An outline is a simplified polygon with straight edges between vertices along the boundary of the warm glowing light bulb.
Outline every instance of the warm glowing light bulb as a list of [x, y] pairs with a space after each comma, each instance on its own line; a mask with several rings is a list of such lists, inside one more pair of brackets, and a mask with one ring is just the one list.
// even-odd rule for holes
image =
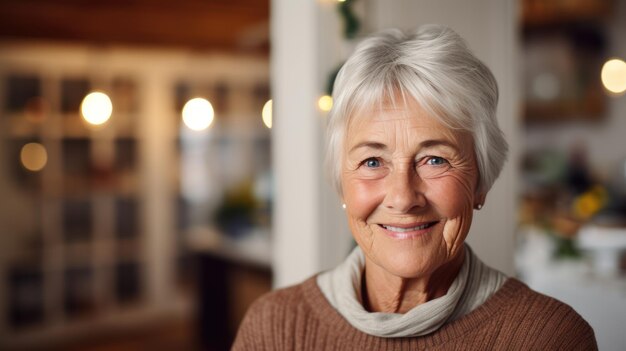
[[601, 75], [601, 79], [604, 86], [610, 92], [618, 94], [623, 93], [626, 89], [626, 62], [620, 59], [611, 59], [604, 64], [602, 68]]
[[81, 112], [84, 119], [89, 123], [95, 125], [100, 125], [106, 122], [110, 117], [112, 113], [112, 103], [109, 97], [105, 94], [101, 92], [92, 92], [83, 99], [81, 106]]
[[22, 147], [20, 154], [20, 159], [23, 166], [27, 169], [31, 171], [35, 172], [39, 171], [43, 169], [47, 163], [47, 152], [44, 146], [38, 143], [28, 143]]
[[214, 110], [210, 102], [203, 98], [193, 98], [184, 105], [182, 112], [183, 120], [186, 126], [191, 129], [197, 131], [201, 131], [209, 127], [213, 121], [214, 117]]
[[327, 112], [331, 110], [333, 105], [333, 101], [332, 97], [328, 95], [323, 95], [325, 96], [321, 96], [318, 100], [318, 106], [322, 111]]
[[264, 105], [262, 109], [262, 119], [267, 128], [271, 129], [272, 127], [272, 101], [270, 98]]

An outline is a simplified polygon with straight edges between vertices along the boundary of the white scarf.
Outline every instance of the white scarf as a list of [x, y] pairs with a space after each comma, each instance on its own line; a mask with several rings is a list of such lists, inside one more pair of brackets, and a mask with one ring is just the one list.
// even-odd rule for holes
[[466, 254], [462, 268], [445, 295], [417, 306], [404, 314], [375, 312], [369, 312], [364, 309], [361, 302], [361, 283], [365, 262], [364, 253], [357, 246], [344, 262], [334, 269], [320, 274], [317, 278], [317, 283], [326, 298], [330, 303], [352, 326], [365, 333], [381, 337], [411, 337], [425, 335], [437, 330], [447, 322], [455, 320], [469, 313], [482, 304], [503, 285], [507, 278], [504, 274], [485, 265], [466, 244]]

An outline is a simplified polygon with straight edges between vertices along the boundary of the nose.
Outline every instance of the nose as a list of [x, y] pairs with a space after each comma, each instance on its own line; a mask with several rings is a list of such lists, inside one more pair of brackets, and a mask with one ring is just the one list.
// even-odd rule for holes
[[423, 182], [414, 169], [409, 168], [402, 170], [394, 170], [387, 176], [385, 202], [385, 207], [400, 213], [406, 213], [416, 208], [426, 207], [427, 201], [423, 191]]

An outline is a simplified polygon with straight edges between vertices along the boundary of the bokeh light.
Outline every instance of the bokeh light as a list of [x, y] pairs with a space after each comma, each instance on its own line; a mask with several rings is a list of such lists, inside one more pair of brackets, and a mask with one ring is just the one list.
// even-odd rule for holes
[[186, 103], [183, 108], [182, 113], [183, 120], [186, 126], [191, 129], [197, 131], [201, 131], [207, 129], [213, 121], [214, 117], [214, 110], [210, 102], [203, 98], [193, 98]]
[[264, 105], [262, 111], [262, 118], [263, 122], [267, 128], [271, 129], [272, 127], [272, 113], [273, 115], [272, 108], [272, 101], [270, 98]]
[[328, 95], [323, 95], [325, 96], [321, 96], [318, 100], [318, 105], [319, 109], [325, 112], [327, 112], [331, 110], [333, 105], [333, 101], [332, 97]]
[[38, 143], [28, 143], [23, 146], [20, 153], [20, 159], [23, 166], [27, 169], [31, 171], [36, 172], [42, 170], [46, 166], [48, 158], [46, 150], [44, 146]]
[[100, 125], [108, 121], [112, 113], [113, 106], [110, 98], [105, 93], [99, 92], [93, 92], [84, 97], [81, 106], [81, 112], [84, 119], [89, 123], [95, 125]]
[[604, 86], [610, 92], [618, 94], [623, 93], [626, 89], [626, 62], [620, 59], [611, 59], [604, 64], [602, 68], [601, 75], [601, 79]]

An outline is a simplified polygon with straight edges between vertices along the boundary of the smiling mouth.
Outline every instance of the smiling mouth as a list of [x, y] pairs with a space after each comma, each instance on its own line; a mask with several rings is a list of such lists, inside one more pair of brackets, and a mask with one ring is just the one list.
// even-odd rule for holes
[[429, 228], [438, 223], [438, 221], [436, 221], [432, 222], [426, 223], [411, 227], [398, 227], [387, 225], [380, 224], [378, 225], [385, 229], [393, 232], [400, 233], [412, 232], [422, 230]]

